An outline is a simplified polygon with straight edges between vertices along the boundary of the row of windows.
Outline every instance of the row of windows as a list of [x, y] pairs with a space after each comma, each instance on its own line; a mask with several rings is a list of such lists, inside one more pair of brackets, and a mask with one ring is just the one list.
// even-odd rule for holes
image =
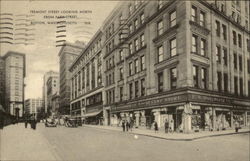
[[193, 65], [193, 87], [205, 89], [209, 88], [207, 86], [207, 75], [208, 73], [206, 68], [196, 65]]
[[194, 6], [192, 6], [191, 11], [191, 21], [195, 22], [195, 23], [199, 24], [199, 25], [204, 27], [205, 25], [205, 12], [204, 12], [198, 8]]
[[[140, 55], [140, 70], [139, 68], [139, 62], [137, 57], [133, 62], [131, 62], [133, 61], [129, 62], [129, 76], [130, 76], [139, 72], [139, 70], [143, 71], [144, 70], [146, 69], [145, 62], [145, 57], [143, 54], [141, 57]], [[133, 68], [133, 63], [134, 65], [134, 71]]]
[[144, 24], [145, 20], [144, 12], [143, 14], [142, 12], [139, 16], [139, 18], [135, 18], [134, 21], [128, 24], [129, 34], [130, 34], [137, 30], [140, 26]]
[[[177, 55], [176, 46], [177, 45], [176, 42], [176, 38], [174, 38], [170, 40], [169, 43], [170, 51], [169, 49], [170, 57], [176, 56]], [[164, 49], [163, 45], [161, 45], [157, 47], [157, 63], [159, 63], [163, 61], [164, 59]]]
[[[177, 85], [177, 71], [176, 67], [172, 68], [170, 70], [170, 81], [169, 79], [170, 83], [170, 89], [176, 89]], [[164, 88], [163, 81], [164, 83], [164, 78], [166, 78], [168, 77], [164, 77], [164, 76], [163, 72], [161, 72], [157, 74], [158, 86], [158, 92], [162, 92], [164, 91], [163, 86]]]
[[237, 70], [238, 68], [238, 61], [239, 63], [239, 70], [242, 71], [243, 67], [243, 62], [242, 64], [243, 59], [242, 61], [242, 57], [240, 54], [238, 57], [236, 53], [234, 53], [234, 69]]
[[207, 51], [206, 46], [207, 46], [206, 44], [206, 40], [197, 36], [198, 35], [193, 34], [192, 37], [192, 45], [191, 52], [195, 54], [197, 54], [203, 56], [207, 56], [206, 51]]
[[111, 73], [106, 76], [106, 86], [107, 86], [111, 85], [115, 83], [115, 77], [114, 79], [115, 75], [114, 77], [114, 72]]
[[[172, 27], [176, 25], [176, 10], [173, 11], [169, 13], [169, 17], [168, 24], [169, 22], [169, 27]], [[160, 19], [157, 23], [157, 35], [159, 36], [163, 34], [164, 32], [164, 30], [163, 19]]]
[[[129, 83], [129, 99], [138, 98], [140, 96], [145, 96], [145, 80], [143, 77], [143, 79], [136, 81], [133, 83]], [[123, 87], [120, 87], [120, 101], [124, 100], [123, 99]], [[140, 84], [140, 88], [139, 87], [139, 82]], [[140, 94], [139, 91], [139, 89], [140, 90]]]
[[142, 35], [141, 33], [140, 38], [135, 38], [134, 41], [130, 42], [129, 45], [129, 54], [132, 54], [137, 51], [141, 48], [143, 48], [145, 45], [145, 38], [143, 33]]

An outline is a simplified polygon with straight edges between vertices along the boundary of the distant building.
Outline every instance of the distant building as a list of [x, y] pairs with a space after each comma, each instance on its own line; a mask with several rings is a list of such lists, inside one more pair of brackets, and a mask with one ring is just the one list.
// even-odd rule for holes
[[26, 115], [35, 114], [36, 117], [38, 112], [39, 112], [39, 110], [40, 112], [43, 105], [43, 100], [41, 98], [37, 98], [35, 99], [26, 99], [25, 102], [25, 113]]
[[58, 93], [56, 93], [52, 96], [51, 100], [52, 108], [52, 115], [56, 115], [60, 113], [58, 113], [59, 109], [59, 97], [60, 97]]
[[69, 72], [69, 68], [72, 63], [79, 55], [85, 46], [84, 43], [78, 42], [74, 43], [74, 44], [66, 42], [62, 48], [61, 49], [58, 55], [59, 55], [59, 62], [60, 66], [59, 70], [60, 76], [60, 88], [59, 86], [60, 94], [59, 105], [59, 110], [61, 114], [69, 114], [70, 106], [70, 81], [71, 73]]
[[58, 75], [56, 76], [50, 76], [47, 81], [46, 85], [47, 89], [47, 112], [52, 112], [52, 98], [55, 94], [59, 93], [59, 77]]
[[53, 71], [49, 71], [46, 73], [45, 74], [43, 78], [43, 97], [44, 103], [43, 107], [46, 114], [47, 112], [48, 107], [47, 92], [47, 84], [48, 78], [52, 76], [57, 76], [57, 78], [59, 74], [58, 73], [58, 72]]
[[1, 104], [4, 109], [5, 107], [5, 62], [3, 58], [3, 57], [0, 56], [0, 106]]
[[[0, 88], [4, 89], [5, 104], [4, 106], [7, 112], [13, 115], [21, 117], [23, 116], [24, 104], [24, 79], [26, 74], [25, 55], [26, 54], [10, 51], [7, 54], [3, 56], [3, 59], [1, 59], [0, 72], [1, 70], [1, 76], [4, 75], [4, 76], [5, 77], [1, 78]], [[3, 69], [3, 61], [4, 59], [5, 70], [4, 68], [4, 73], [2, 73]], [[5, 89], [3, 87], [3, 80]], [[2, 101], [2, 96], [1, 99]]]

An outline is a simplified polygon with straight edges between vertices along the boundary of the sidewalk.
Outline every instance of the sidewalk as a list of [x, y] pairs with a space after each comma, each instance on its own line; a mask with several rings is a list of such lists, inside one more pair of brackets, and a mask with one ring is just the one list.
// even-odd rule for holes
[[18, 123], [20, 124], [10, 125], [6, 127], [5, 126], [3, 130], [0, 130], [0, 160], [58, 160], [58, 158], [50, 147], [48, 142], [39, 132], [39, 131], [31, 129], [29, 125], [27, 129], [26, 130], [23, 123]]
[[[248, 128], [246, 128], [240, 129], [238, 133], [234, 132], [236, 131], [232, 129], [231, 130], [219, 131], [212, 131], [214, 132], [207, 131], [203, 131], [195, 133], [188, 134], [180, 133], [169, 133], [167, 134], [162, 131], [157, 131], [159, 132], [155, 133], [154, 130], [144, 129], [136, 129], [134, 127], [132, 131], [128, 131], [128, 133], [133, 134], [142, 135], [157, 138], [169, 140], [182, 141], [191, 141], [195, 140], [209, 137], [213, 137], [227, 135], [239, 134], [246, 133], [250, 133], [250, 129]], [[107, 130], [111, 130], [123, 132], [121, 127], [109, 126], [90, 125], [88, 125], [84, 124], [83, 126], [86, 127], [94, 128], [98, 128]]]

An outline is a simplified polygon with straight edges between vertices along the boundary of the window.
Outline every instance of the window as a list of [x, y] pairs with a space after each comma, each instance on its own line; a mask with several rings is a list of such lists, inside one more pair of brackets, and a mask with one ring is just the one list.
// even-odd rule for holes
[[157, 34], [160, 35], [163, 33], [163, 21], [161, 19], [157, 24]]
[[250, 79], [248, 82], [248, 96], [250, 99]]
[[133, 31], [133, 27], [130, 23], [129, 28], [129, 33], [131, 34]]
[[197, 40], [199, 38], [195, 35], [193, 35], [192, 38], [192, 53], [198, 54], [197, 53]]
[[197, 8], [193, 6], [192, 5], [191, 14], [191, 21], [196, 22], [197, 20]]
[[227, 60], [228, 62], [227, 49], [226, 48], [223, 48], [223, 58], [224, 64], [226, 67], [228, 63]]
[[129, 98], [132, 99], [133, 97], [133, 86], [131, 82], [129, 85]]
[[205, 26], [205, 13], [201, 11], [200, 14], [200, 26]]
[[131, 4], [129, 6], [129, 13], [131, 16], [133, 9], [133, 8]]
[[234, 53], [234, 69], [238, 70], [237, 69], [237, 55], [238, 54]]
[[135, 98], [137, 98], [139, 94], [138, 81], [136, 81], [135, 84]]
[[161, 72], [159, 73], [158, 74], [158, 92], [163, 92], [163, 73]]
[[139, 43], [138, 39], [135, 39], [135, 51], [138, 51], [139, 49]]
[[238, 94], [238, 79], [235, 75], [234, 80], [234, 92], [237, 96]]
[[222, 23], [222, 31], [223, 39], [226, 40], [227, 40], [227, 30], [226, 25], [223, 25]]
[[119, 53], [120, 61], [122, 61], [124, 57], [123, 56], [123, 50], [120, 50]]
[[135, 9], [137, 9], [139, 4], [138, 0], [136, 0], [134, 1]]
[[136, 74], [139, 70], [138, 66], [139, 68], [139, 64], [138, 59], [135, 59], [134, 64], [135, 62], [135, 72]]
[[145, 96], [145, 79], [143, 79], [145, 78], [141, 79], [141, 96]]
[[140, 16], [140, 19], [142, 25], [145, 21], [144, 13], [143, 12]]
[[124, 100], [123, 99], [123, 87], [120, 87], [120, 101]]
[[120, 70], [120, 80], [124, 79], [123, 78], [123, 68], [122, 67], [118, 70]]
[[171, 73], [170, 77], [170, 81], [171, 89], [175, 89], [177, 86], [177, 69], [176, 68], [172, 68], [171, 70], [170, 68], [170, 75]]
[[132, 62], [130, 62], [129, 65], [129, 76], [133, 75], [132, 74]]
[[239, 79], [240, 91], [240, 96], [243, 96], [243, 79], [241, 78]]
[[226, 73], [224, 73], [224, 92], [228, 92], [228, 74]]
[[172, 57], [176, 55], [176, 38], [175, 38], [171, 40], [170, 41], [170, 56]]
[[141, 46], [141, 47], [145, 46], [145, 40], [144, 35], [143, 33], [140, 37], [141, 42], [140, 40]]
[[239, 70], [242, 71], [242, 65], [243, 67], [242, 60], [242, 56], [239, 56]]
[[162, 0], [158, 0], [158, 9], [161, 9], [163, 5], [163, 1]]
[[216, 34], [219, 38], [220, 36], [220, 22], [218, 21], [216, 21], [215, 26], [216, 30]]
[[216, 61], [219, 63], [221, 63], [221, 47], [220, 46], [216, 46]]
[[236, 45], [237, 45], [237, 42], [236, 33], [237, 32], [233, 31], [233, 44]]
[[206, 40], [202, 39], [201, 40], [201, 53], [199, 53], [203, 56], [207, 55], [205, 54], [206, 48]]
[[[250, 75], [250, 59], [248, 59], [247, 62], [247, 70]], [[249, 94], [250, 96], [250, 93]]]
[[158, 59], [158, 63], [163, 61], [163, 46], [161, 46], [157, 48], [157, 54], [158, 56], [157, 55]]
[[217, 83], [218, 91], [221, 92], [222, 90], [222, 82], [221, 79], [222, 81], [222, 76], [221, 72], [217, 72]]
[[238, 34], [238, 45], [241, 49], [242, 45], [242, 38], [240, 34]]
[[136, 29], [138, 29], [138, 20], [136, 18], [134, 22], [135, 28]]
[[144, 55], [140, 57], [141, 59], [141, 70], [145, 70], [145, 56]]
[[129, 54], [132, 54], [133, 52], [133, 47], [131, 42], [129, 45]]
[[176, 25], [176, 11], [174, 11], [170, 13], [170, 27], [172, 27]]
[[193, 86], [197, 88], [198, 88], [198, 66], [194, 65], [193, 66]]
[[205, 68], [201, 68], [201, 88], [206, 89], [207, 87], [207, 69]]

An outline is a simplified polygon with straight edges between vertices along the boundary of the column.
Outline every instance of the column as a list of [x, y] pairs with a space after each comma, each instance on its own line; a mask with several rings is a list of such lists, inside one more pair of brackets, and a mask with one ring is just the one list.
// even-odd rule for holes
[[136, 122], [135, 127], [138, 128], [139, 126], [139, 119], [140, 115], [139, 111], [137, 111], [135, 112]]
[[231, 121], [231, 128], [234, 128], [234, 124], [233, 115], [233, 111], [230, 111]]
[[191, 104], [189, 103], [185, 105], [184, 104], [184, 108], [182, 116], [183, 117], [182, 121], [183, 119], [183, 132], [186, 133], [190, 133], [192, 130], [191, 119], [192, 111]]
[[214, 107], [212, 107], [212, 115], [213, 121], [212, 119], [213, 125], [213, 131], [215, 131], [217, 127], [216, 122], [216, 111]]
[[146, 123], [145, 110], [141, 111], [141, 124], [143, 122], [145, 127], [146, 127]]
[[245, 111], [244, 116], [244, 126], [247, 126], [247, 111]]

